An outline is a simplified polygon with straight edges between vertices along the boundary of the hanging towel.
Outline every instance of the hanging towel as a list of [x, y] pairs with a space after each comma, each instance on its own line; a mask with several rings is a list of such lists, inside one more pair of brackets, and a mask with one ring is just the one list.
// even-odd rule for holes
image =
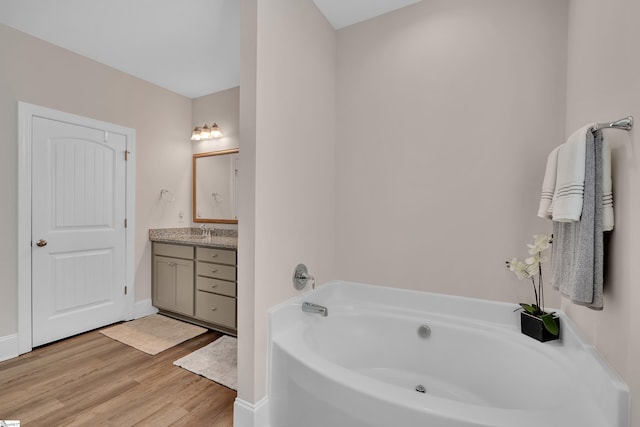
[[585, 144], [587, 135], [592, 133], [591, 130], [596, 125], [593, 123], [584, 126], [577, 130], [568, 138], [567, 142], [559, 147], [557, 164], [556, 183], [553, 199], [552, 220], [562, 222], [579, 221], [583, 206], [584, 183], [585, 175]]
[[614, 215], [613, 200], [612, 185], [611, 150], [610, 145], [607, 140], [603, 140], [602, 145], [602, 176], [603, 180], [602, 189], [603, 217], [602, 224], [603, 222], [603, 231], [612, 231], [614, 227]]
[[557, 289], [574, 303], [587, 306], [598, 311], [603, 308], [603, 228], [602, 224], [603, 214], [602, 192], [603, 182], [603, 147], [601, 130], [594, 133], [589, 131], [586, 136], [585, 150], [584, 189], [582, 213], [579, 222], [569, 222], [553, 221], [553, 241], [551, 261], [551, 282], [553, 287]]
[[556, 185], [556, 179], [558, 155], [560, 147], [556, 147], [548, 156], [542, 188], [541, 199], [539, 204], [538, 217], [550, 219], [552, 218], [552, 203]]
[[[558, 173], [566, 177], [567, 165], [572, 166], [582, 161], [582, 151], [563, 145], [556, 148], [548, 155], [538, 212], [538, 216], [542, 218], [553, 219], [555, 214], [555, 221], [573, 221], [581, 215], [582, 206], [578, 199], [580, 192], [583, 198], [584, 186], [574, 183], [570, 189], [562, 193], [558, 191]], [[609, 142], [602, 139], [602, 176], [603, 182], [602, 186], [603, 194], [602, 198], [603, 210], [603, 231], [612, 231], [614, 227], [614, 215], [611, 170], [611, 150]], [[573, 213], [570, 217], [560, 211], [566, 207], [566, 203], [560, 202], [561, 206], [558, 210], [554, 210], [555, 206], [554, 201], [558, 199], [567, 201], [572, 196]], [[575, 132], [567, 142], [574, 144], [581, 139], [584, 130], [590, 131], [594, 125], [589, 124]], [[562, 148], [562, 166], [559, 166], [559, 153]], [[569, 157], [572, 153], [578, 156], [573, 163]], [[571, 189], [579, 193], [571, 196]], [[580, 204], [580, 214], [577, 214], [578, 204]], [[558, 168], [562, 169], [566, 172], [558, 172]], [[581, 178], [575, 176], [576, 182]]]

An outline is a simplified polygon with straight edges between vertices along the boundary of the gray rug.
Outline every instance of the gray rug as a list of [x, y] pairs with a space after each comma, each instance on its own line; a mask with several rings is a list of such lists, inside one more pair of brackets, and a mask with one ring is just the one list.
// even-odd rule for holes
[[207, 331], [207, 329], [157, 314], [148, 316], [114, 326], [100, 331], [104, 335], [149, 354], [154, 355], [158, 353], [203, 333]]
[[225, 335], [204, 347], [174, 362], [173, 364], [209, 379], [225, 386], [233, 390], [237, 390], [237, 339], [233, 337]]

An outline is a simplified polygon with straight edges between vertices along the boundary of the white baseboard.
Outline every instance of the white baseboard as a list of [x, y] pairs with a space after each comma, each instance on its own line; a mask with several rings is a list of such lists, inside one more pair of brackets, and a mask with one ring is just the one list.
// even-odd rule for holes
[[144, 299], [146, 300], [136, 301], [134, 307], [134, 319], [136, 319], [157, 313], [158, 309], [153, 306], [151, 299]]
[[[18, 338], [17, 334], [0, 337], [0, 362], [19, 356]], [[152, 306], [151, 298], [135, 302], [134, 309], [134, 319], [157, 313], [158, 309]]]
[[267, 397], [265, 397], [255, 404], [252, 404], [236, 397], [234, 404], [234, 421], [233, 423], [234, 427], [269, 427], [268, 422], [268, 410]]
[[18, 336], [19, 335], [15, 334], [0, 337], [0, 362], [19, 356], [18, 345]]

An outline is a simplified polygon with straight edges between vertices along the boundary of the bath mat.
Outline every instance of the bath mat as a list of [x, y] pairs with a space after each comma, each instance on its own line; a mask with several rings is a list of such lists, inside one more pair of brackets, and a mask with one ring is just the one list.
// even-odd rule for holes
[[174, 362], [173, 364], [209, 379], [225, 386], [233, 390], [237, 390], [237, 339], [229, 336], [223, 336], [202, 348]]
[[123, 343], [151, 355], [154, 355], [183, 342], [204, 333], [207, 329], [176, 320], [162, 315], [155, 314], [120, 324], [100, 331], [103, 335]]

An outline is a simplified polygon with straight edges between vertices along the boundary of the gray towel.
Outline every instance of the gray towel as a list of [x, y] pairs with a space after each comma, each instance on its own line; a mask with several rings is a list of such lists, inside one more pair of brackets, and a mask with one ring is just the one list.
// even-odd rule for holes
[[551, 259], [551, 285], [573, 302], [597, 310], [603, 310], [603, 261], [604, 252], [603, 248], [602, 165], [602, 131], [587, 132], [586, 145], [585, 172], [585, 182], [582, 214], [578, 222], [553, 222], [553, 243]]

